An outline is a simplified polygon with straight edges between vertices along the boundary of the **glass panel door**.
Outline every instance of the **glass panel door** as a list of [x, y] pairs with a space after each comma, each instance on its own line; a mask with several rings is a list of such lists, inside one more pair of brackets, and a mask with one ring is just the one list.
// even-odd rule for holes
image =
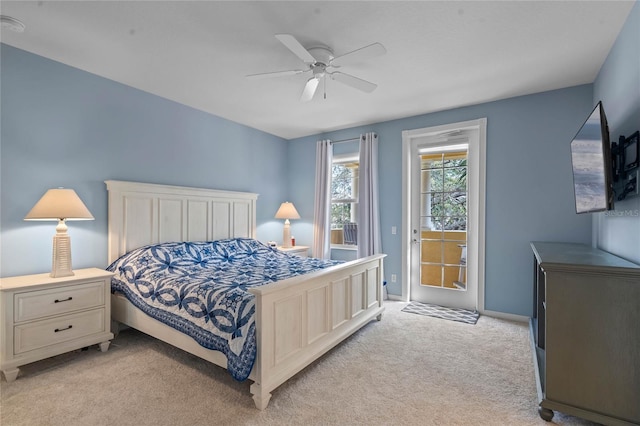
[[416, 141], [412, 149], [413, 160], [412, 175], [412, 241], [410, 291], [412, 300], [456, 308], [475, 309], [477, 296], [476, 285], [468, 281], [467, 258], [469, 239], [468, 201], [470, 196], [467, 183], [468, 169], [468, 138], [463, 142], [434, 142], [428, 138]]

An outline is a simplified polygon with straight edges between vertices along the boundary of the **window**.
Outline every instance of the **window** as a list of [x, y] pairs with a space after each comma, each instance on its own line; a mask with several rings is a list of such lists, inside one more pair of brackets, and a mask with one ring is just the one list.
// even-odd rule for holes
[[331, 246], [350, 246], [355, 247], [357, 242], [356, 238], [357, 208], [358, 202], [357, 198], [358, 188], [359, 167], [357, 154], [351, 154], [347, 156], [341, 155], [334, 156], [332, 167], [331, 190]]

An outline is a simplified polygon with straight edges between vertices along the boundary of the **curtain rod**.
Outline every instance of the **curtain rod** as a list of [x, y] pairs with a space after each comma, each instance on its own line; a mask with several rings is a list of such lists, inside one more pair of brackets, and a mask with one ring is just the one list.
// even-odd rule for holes
[[332, 139], [331, 144], [335, 144], [347, 142], [358, 141], [360, 140], [360, 137], [357, 137], [353, 138], [339, 140], [333, 141]]
[[[358, 137], [351, 138], [339, 140], [333, 141], [332, 139], [331, 144], [343, 143], [346, 142], [359, 141], [363, 135], [361, 135]], [[377, 134], [375, 133], [374, 134], [377, 138]]]

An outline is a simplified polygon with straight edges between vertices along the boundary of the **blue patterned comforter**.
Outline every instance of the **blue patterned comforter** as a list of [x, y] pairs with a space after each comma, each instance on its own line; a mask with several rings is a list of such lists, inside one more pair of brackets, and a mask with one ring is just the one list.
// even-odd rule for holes
[[245, 380], [249, 375], [256, 358], [255, 314], [255, 297], [247, 289], [303, 274], [340, 263], [336, 261], [298, 257], [281, 252], [253, 239], [229, 239], [209, 242], [181, 242], [157, 244], [136, 249], [124, 255], [106, 269], [116, 274], [112, 279], [112, 291], [122, 292], [135, 306], [154, 318], [190, 336], [205, 348], [223, 352], [227, 358], [228, 370], [236, 380]]

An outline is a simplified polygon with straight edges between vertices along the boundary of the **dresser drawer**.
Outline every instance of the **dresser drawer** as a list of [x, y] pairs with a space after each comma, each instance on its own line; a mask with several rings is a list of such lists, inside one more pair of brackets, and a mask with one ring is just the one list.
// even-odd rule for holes
[[56, 318], [38, 321], [22, 325], [15, 326], [14, 333], [14, 354], [18, 354], [83, 337], [89, 335], [105, 331], [105, 310], [101, 308], [75, 314], [71, 314]]
[[105, 290], [104, 286], [105, 281], [95, 281], [82, 284], [14, 294], [14, 320], [16, 323], [75, 311], [104, 305]]

